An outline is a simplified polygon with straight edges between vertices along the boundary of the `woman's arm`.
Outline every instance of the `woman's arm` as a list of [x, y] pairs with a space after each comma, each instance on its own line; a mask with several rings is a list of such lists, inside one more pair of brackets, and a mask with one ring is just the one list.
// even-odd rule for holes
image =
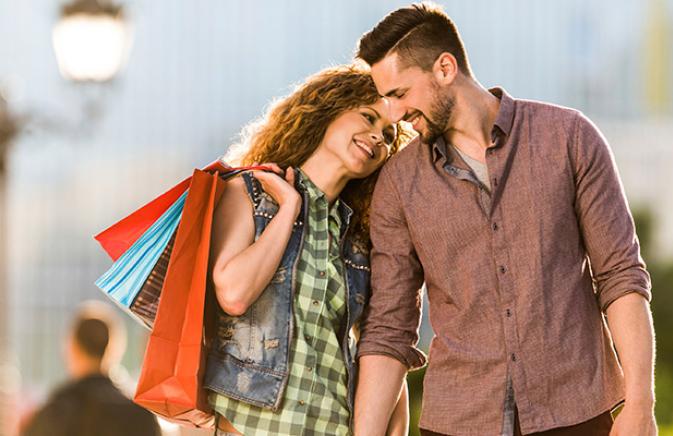
[[[264, 190], [278, 202], [279, 210], [257, 241], [253, 241], [255, 233], [252, 205], [248, 197], [245, 182], [239, 177], [228, 182], [224, 193], [215, 211], [211, 243], [211, 254], [212, 274], [217, 300], [224, 311], [233, 316], [241, 316], [253, 304], [270, 281], [278, 268], [288, 242], [301, 205], [301, 198], [294, 188], [294, 172], [289, 168], [285, 179], [273, 173], [255, 172], [255, 176], [261, 183]], [[278, 167], [273, 166], [277, 172], [281, 172]]]

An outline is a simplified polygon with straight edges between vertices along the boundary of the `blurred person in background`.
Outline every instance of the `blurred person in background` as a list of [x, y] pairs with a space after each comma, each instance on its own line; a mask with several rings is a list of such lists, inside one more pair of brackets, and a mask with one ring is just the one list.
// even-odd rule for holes
[[94, 301], [83, 304], [74, 317], [74, 321], [65, 342], [65, 361], [70, 380], [53, 392], [46, 404], [28, 419], [21, 432], [21, 436], [160, 436], [160, 428], [154, 415], [132, 402], [115, 386], [109, 377], [110, 369], [118, 365], [124, 352], [126, 341], [124, 328], [113, 309], [103, 303]]
[[[420, 136], [389, 161], [381, 172], [372, 201], [371, 223], [372, 253], [372, 295], [368, 312], [364, 315], [359, 350], [360, 372], [356, 399], [355, 432], [363, 436], [382, 435], [398, 398], [406, 371], [425, 365], [425, 356], [417, 348], [422, 282], [426, 282], [433, 336], [424, 384], [421, 435], [572, 435], [655, 436], [653, 364], [654, 338], [650, 307], [650, 278], [641, 256], [633, 222], [610, 148], [596, 126], [578, 111], [549, 104], [512, 98], [501, 88], [486, 89], [474, 78], [461, 37], [450, 18], [433, 4], [417, 4], [392, 12], [359, 41], [358, 57], [369, 63], [378, 92], [389, 101], [393, 121], [407, 120]], [[613, 425], [611, 409], [624, 404]]]
[[[350, 435], [356, 375], [354, 326], [358, 325], [369, 296], [369, 203], [379, 169], [398, 149], [403, 138], [389, 120], [388, 107], [378, 94], [367, 68], [360, 66], [331, 67], [312, 76], [289, 95], [272, 105], [263, 119], [249, 128], [244, 143], [234, 148], [227, 160], [240, 166], [269, 161], [275, 172], [249, 172], [229, 182], [214, 216], [211, 258], [212, 276], [219, 305], [216, 340], [210, 351], [204, 385], [213, 392], [209, 399], [218, 415], [218, 435]], [[405, 394], [392, 416], [387, 433], [398, 436], [407, 435], [408, 424], [407, 399]]]

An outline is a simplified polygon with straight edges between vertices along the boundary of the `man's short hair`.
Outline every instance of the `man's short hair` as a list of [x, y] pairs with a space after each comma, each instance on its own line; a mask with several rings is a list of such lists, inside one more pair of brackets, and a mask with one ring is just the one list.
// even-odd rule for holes
[[107, 324], [102, 319], [85, 318], [81, 318], [76, 321], [74, 332], [74, 337], [78, 347], [90, 357], [98, 360], [102, 360], [105, 354], [110, 338], [110, 332]]
[[90, 301], [81, 305], [76, 313], [72, 327], [72, 336], [76, 344], [85, 354], [94, 359], [101, 361], [109, 354], [112, 348], [119, 348], [119, 341], [125, 342], [123, 337], [125, 332], [122, 324], [113, 309], [107, 304], [97, 301]]
[[434, 63], [441, 53], [448, 52], [455, 57], [459, 70], [464, 74], [471, 77], [472, 75], [466, 52], [462, 40], [454, 23], [440, 7], [431, 3], [424, 2], [411, 5], [391, 12], [370, 31], [364, 35], [359, 42], [356, 56], [371, 66], [383, 59], [388, 54], [397, 53], [403, 67], [417, 66], [426, 71], [431, 71]]

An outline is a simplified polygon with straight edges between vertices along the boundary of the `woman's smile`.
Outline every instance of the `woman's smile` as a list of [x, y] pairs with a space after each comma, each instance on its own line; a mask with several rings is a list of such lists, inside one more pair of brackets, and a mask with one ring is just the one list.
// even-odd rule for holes
[[353, 138], [353, 142], [356, 146], [356, 148], [365, 154], [369, 159], [373, 159], [375, 158], [375, 154], [374, 147], [370, 144], [365, 141], [360, 140]]

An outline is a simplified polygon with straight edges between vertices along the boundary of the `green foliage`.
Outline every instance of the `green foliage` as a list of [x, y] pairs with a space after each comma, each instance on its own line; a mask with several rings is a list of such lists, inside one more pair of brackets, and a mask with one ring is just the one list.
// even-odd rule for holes
[[658, 425], [668, 427], [673, 431], [673, 370], [669, 367], [663, 364], [659, 363], [656, 369], [655, 383], [656, 399], [655, 412], [657, 419]]
[[409, 436], [421, 436], [418, 427], [418, 422], [420, 418], [423, 387], [423, 380], [426, 368], [425, 367], [415, 371], [408, 373], [407, 378], [409, 393], [410, 423], [410, 427]]
[[673, 265], [653, 265], [650, 269], [652, 277], [653, 289], [652, 310], [655, 329], [657, 349], [655, 377], [656, 403], [656, 410], [657, 419], [660, 424], [673, 425], [673, 291]]
[[652, 281], [652, 311], [656, 337], [656, 363], [655, 378], [656, 404], [655, 410], [658, 423], [663, 426], [671, 426], [673, 422], [673, 271], [673, 263], [662, 261], [655, 257], [652, 248], [652, 243], [655, 232], [655, 224], [652, 214], [648, 211], [637, 211], [634, 215], [637, 232], [641, 245], [641, 250], [648, 266]]

